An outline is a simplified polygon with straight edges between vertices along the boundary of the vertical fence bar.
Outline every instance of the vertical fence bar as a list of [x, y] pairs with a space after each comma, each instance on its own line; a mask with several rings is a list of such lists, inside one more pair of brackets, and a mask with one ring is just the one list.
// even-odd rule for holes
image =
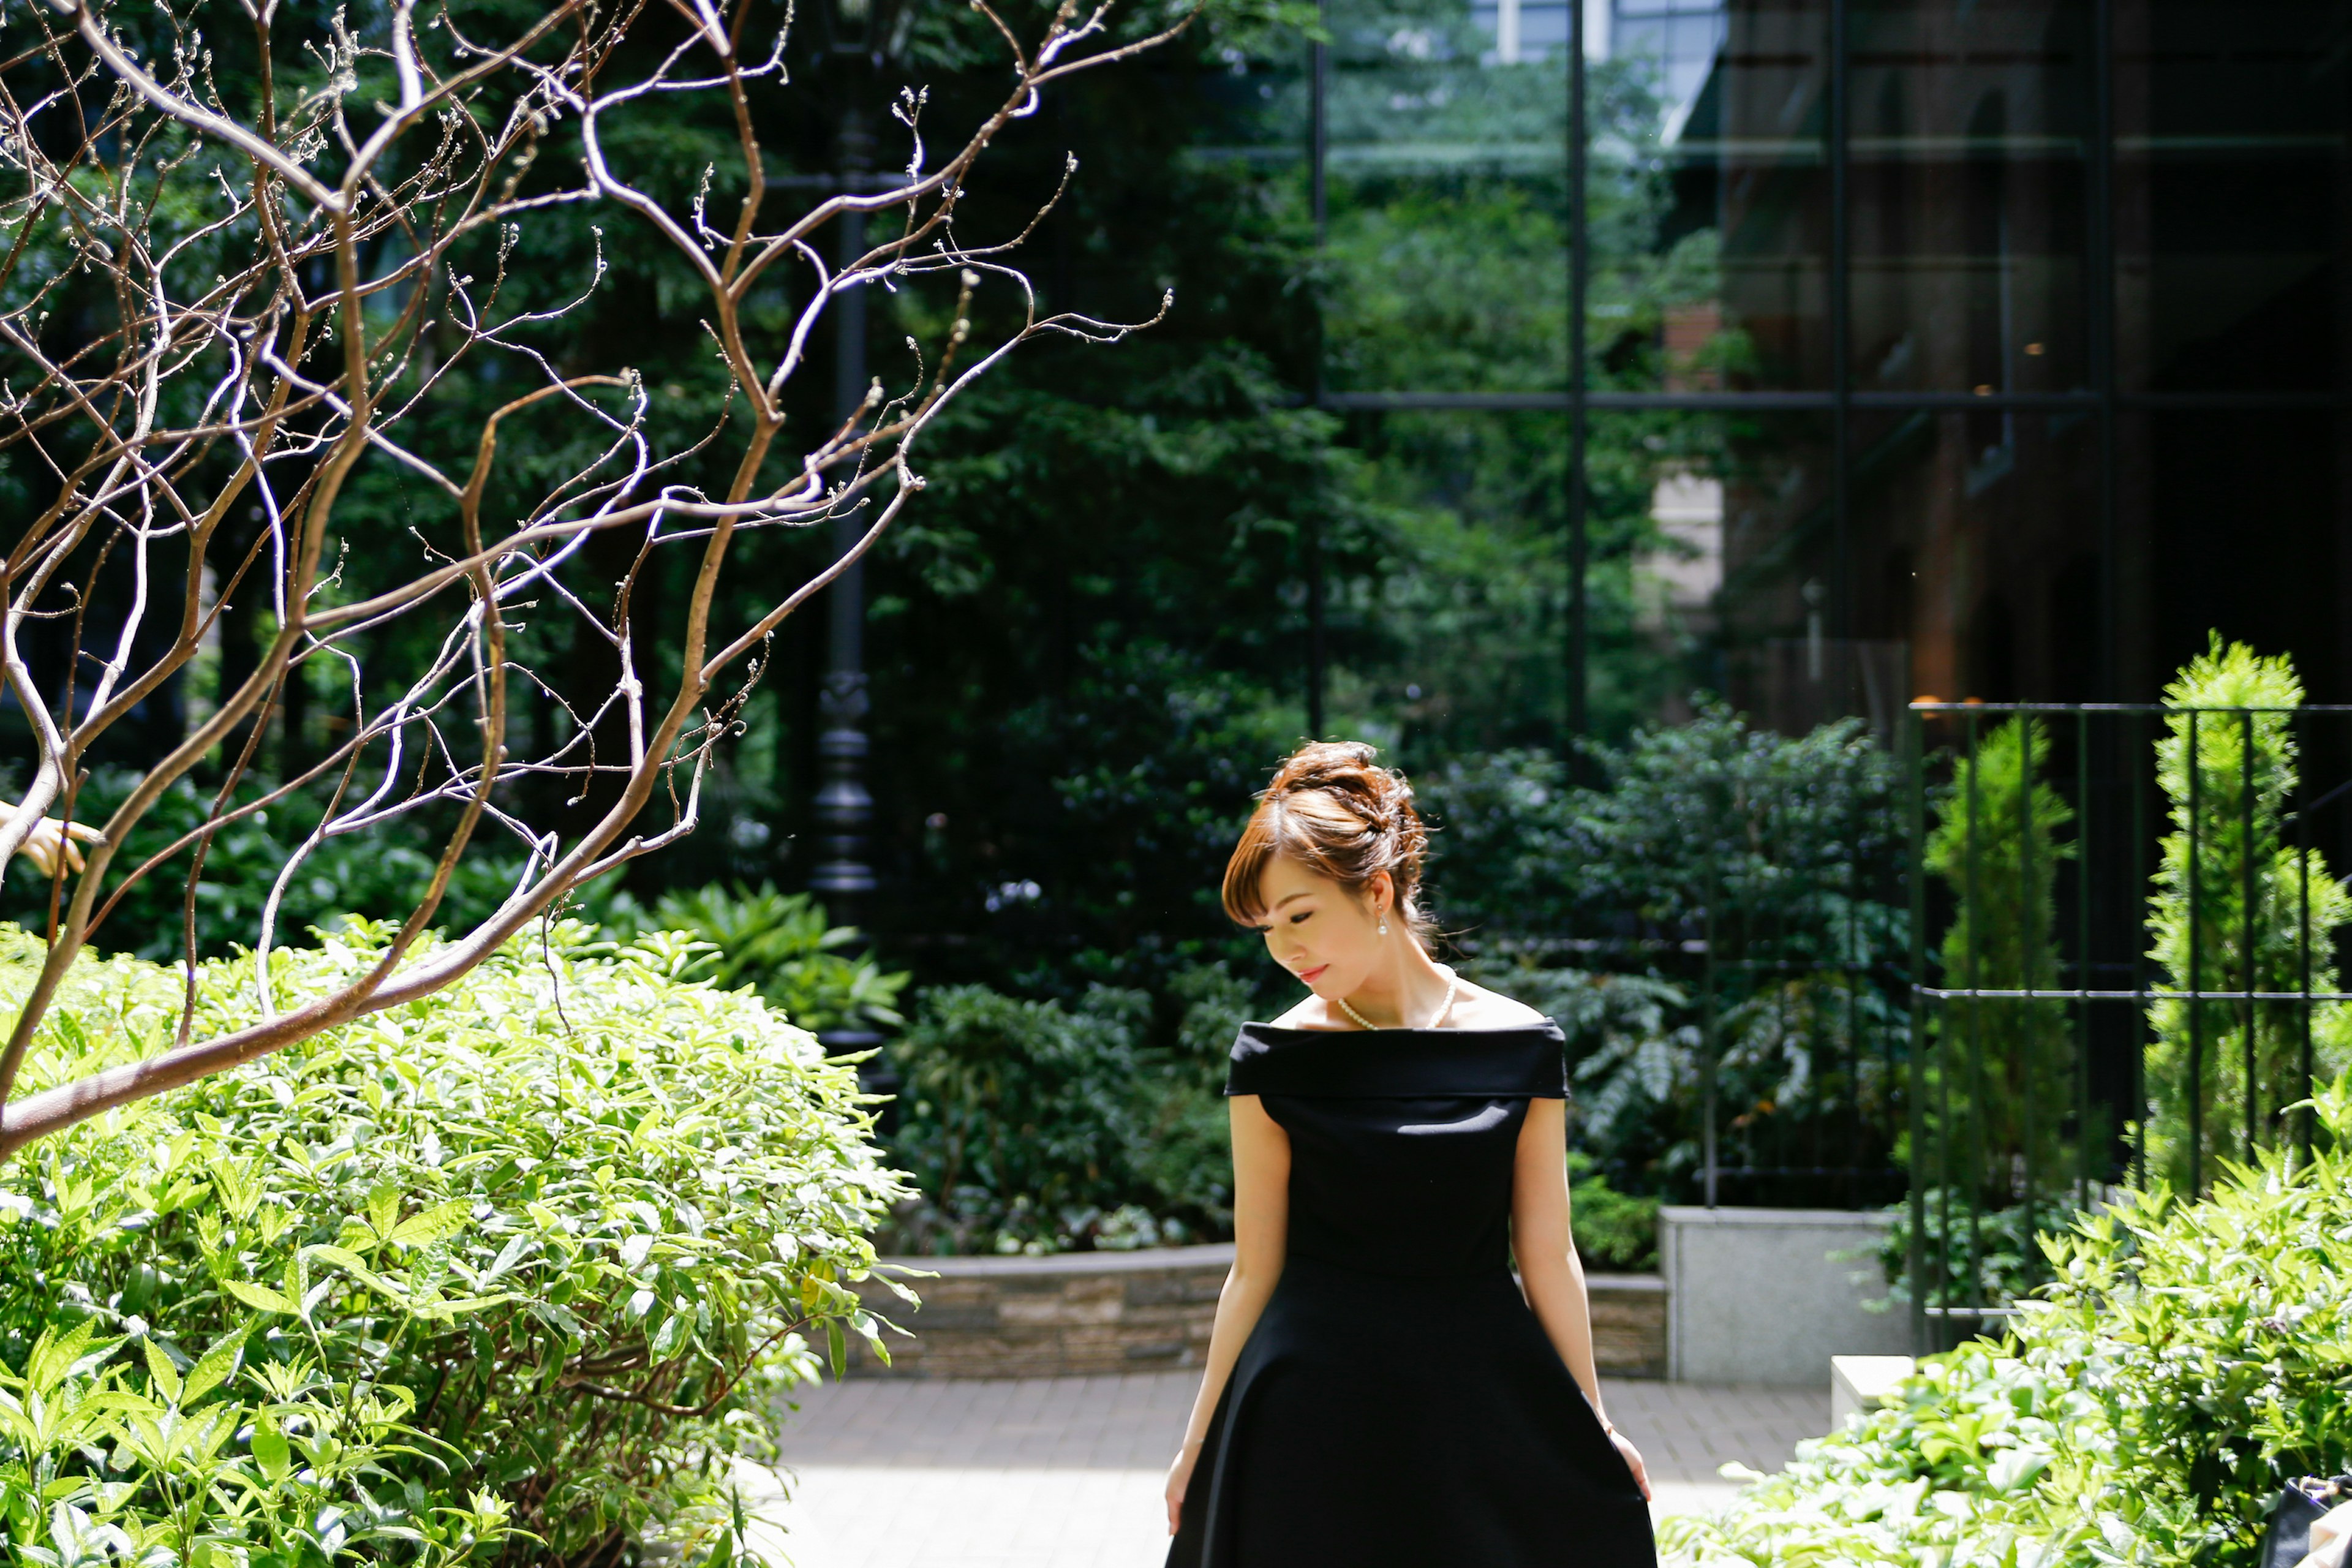
[[[1319, 262], [1325, 247], [1328, 229], [1328, 82], [1329, 49], [1319, 37], [1309, 46], [1309, 184], [1310, 216], [1315, 250]], [[1308, 666], [1306, 694], [1309, 737], [1322, 739], [1327, 675], [1327, 608], [1319, 524], [1309, 521], [1304, 540], [1308, 615]], [[1318, 405], [1324, 397], [1324, 342], [1319, 310], [1315, 317], [1313, 393]], [[1328, 0], [1317, 0], [1318, 35], [1328, 32]]]
[[2189, 772], [2188, 851], [2189, 993], [2189, 1051], [2186, 1100], [2189, 1128], [2189, 1191], [2192, 1197], [2201, 1194], [2203, 1031], [2200, 900], [2202, 818], [2200, 711], [2191, 708], [2187, 713], [2187, 752]]
[[1911, 1289], [1911, 1335], [1915, 1355], [1927, 1353], [1927, 1191], [1925, 1178], [1927, 1169], [1926, 1106], [1927, 1040], [1925, 1009], [1920, 989], [1927, 977], [1925, 890], [1925, 832], [1926, 766], [1923, 714], [1915, 708], [1906, 711], [1903, 738], [1907, 780], [1906, 815], [1910, 985], [1910, 1051], [1907, 1101], [1910, 1226], [1906, 1268]]
[[1833, 635], [1844, 639], [1853, 635], [1851, 364], [1850, 24], [1848, 0], [1829, 0], [1828, 157], [1830, 220], [1827, 305], [1832, 413], [1832, 492]]
[[[2298, 941], [2297, 948], [2300, 1028], [2300, 1073], [2305, 1100], [2315, 1093], [2314, 1056], [2309, 869], [2310, 849], [2309, 793], [2299, 768], [2297, 772], [2295, 816], [2297, 826]], [[2306, 1104], [2299, 1119], [2299, 1164], [2308, 1165], [2313, 1151], [2314, 1109]], [[2290, 717], [2290, 727], [2297, 721]]]
[[2242, 1005], [2245, 1158], [2251, 1164], [2256, 1150], [2259, 1112], [2254, 992], [2258, 989], [2255, 942], [2256, 857], [2254, 844], [2254, 715], [2251, 710], [2241, 710], [2240, 830], [2241, 886]]
[[1706, 1207], [1716, 1208], [1718, 1199], [1717, 1092], [1718, 1026], [1717, 994], [1717, 879], [1710, 875], [1709, 895], [1703, 923], [1705, 951], [1702, 966], [1702, 1116], [1704, 1201]]
[[1852, 807], [1845, 863], [1846, 936], [1843, 956], [1845, 1002], [1848, 1086], [1852, 1112], [1849, 1191], [1853, 1208], [1860, 1211], [1867, 1202], [1864, 1181], [1866, 1139], [1863, 1097], [1863, 1041], [1858, 995], [1863, 975], [1863, 939], [1858, 912], [1860, 899], [1859, 850], [1862, 843], [1859, 793], [1849, 795]]
[[1968, 1226], [1968, 1305], [1982, 1307], [1981, 1234], [1982, 1197], [1986, 1179], [1984, 1047], [1982, 1023], [1982, 903], [1979, 863], [1978, 829], [1979, 821], [1980, 724], [1978, 713], [1968, 713], [1967, 757], [1968, 775], [1964, 808], [1964, 880], [1967, 914], [1967, 964], [1969, 1081], [1968, 1097], [1969, 1155], [1965, 1198]]
[[[2147, 1137], [2149, 1104], [2146, 1074], [2147, 1016], [2148, 1001], [2146, 942], [2136, 938], [2129, 944], [2131, 986], [2134, 995], [2128, 1052], [2133, 1133], [2128, 1163], [2135, 1184], [2144, 1185], [2147, 1179]], [[2148, 884], [2147, 866], [2149, 743], [2144, 715], [2128, 717], [2123, 752], [2127, 760], [2125, 771], [2131, 801], [2130, 865], [2135, 899]]]
[[[2076, 990], [2086, 994], [2096, 987], [2092, 944], [2091, 886], [2094, 841], [2090, 754], [2091, 740], [2090, 714], [2084, 710], [2076, 710], [2077, 754], [2077, 786], [2076, 873], [2077, 937]], [[2076, 1179], [2076, 1207], [2086, 1210], [2090, 1204], [2093, 1113], [2090, 1079], [2091, 1004], [2087, 994], [2078, 1000], [2075, 1007]]]
[[2116, 142], [2113, 0], [2091, 0], [2092, 127], [2086, 172], [2088, 308], [2087, 343], [2091, 384], [2099, 402], [2096, 415], [2099, 555], [2097, 697], [2111, 701], [2122, 699], [2124, 683], [2118, 655], [2122, 572], [2118, 489], [2117, 378], [2114, 348], [2117, 317], [2116, 248], [2113, 170]]
[[[1588, 726], [1589, 644], [1587, 458], [1587, 359], [1586, 303], [1589, 286], [1587, 72], [1583, 0], [1569, 0], [1569, 103], [1568, 189], [1570, 247], [1568, 317], [1569, 383], [1569, 449], [1567, 468], [1568, 624], [1566, 728], [1572, 742], [1584, 737]], [[1570, 752], [1571, 768], [1577, 765], [1576, 753]]]
[[[2042, 989], [2044, 980], [2029, 960], [2036, 939], [2041, 907], [2035, 889], [2032, 745], [2034, 721], [2021, 713], [2011, 720], [2019, 735], [2020, 831], [2019, 878], [2020, 973], [2014, 984], [2026, 990]], [[2023, 1249], [2027, 1280], [2034, 1283], [2038, 1275], [2032, 1238], [2036, 1233], [2036, 1091], [2038, 1088], [2035, 1057], [2039, 1003], [2024, 1003], [2023, 1025], [2011, 1036], [2017, 1059], [2013, 1065], [2021, 1092], [2021, 1134], [2023, 1145], [2023, 1234], [2028, 1239]], [[2009, 1077], [2012, 1063], [2002, 1063], [2002, 1077]]]

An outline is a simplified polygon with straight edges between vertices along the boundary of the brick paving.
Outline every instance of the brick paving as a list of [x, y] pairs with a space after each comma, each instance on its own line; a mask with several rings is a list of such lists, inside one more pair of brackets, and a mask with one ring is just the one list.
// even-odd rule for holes
[[[1158, 1568], [1167, 1547], [1160, 1493], [1163, 1468], [1180, 1436], [1198, 1373], [1167, 1373], [1102, 1377], [982, 1381], [856, 1380], [805, 1390], [782, 1428], [782, 1473], [745, 1466], [740, 1478], [780, 1555], [800, 1568]], [[1716, 1471], [1734, 1460], [1769, 1471], [1784, 1462], [1798, 1441], [1827, 1430], [1829, 1396], [1822, 1391], [1616, 1381], [1606, 1385], [1611, 1416], [1644, 1452], [1661, 1514], [1715, 1507], [1736, 1489]]]

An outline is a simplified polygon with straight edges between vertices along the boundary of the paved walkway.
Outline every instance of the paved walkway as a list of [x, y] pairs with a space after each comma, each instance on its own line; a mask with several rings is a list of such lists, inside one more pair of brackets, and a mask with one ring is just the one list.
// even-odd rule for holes
[[[782, 1475], [746, 1468], [742, 1479], [760, 1513], [782, 1531], [782, 1552], [798, 1568], [1158, 1568], [1167, 1549], [1160, 1489], [1197, 1384], [1196, 1373], [971, 1383], [859, 1380], [806, 1390], [782, 1431]], [[1775, 1470], [1799, 1441], [1828, 1428], [1828, 1393], [1620, 1381], [1607, 1386], [1611, 1415], [1644, 1453], [1661, 1514], [1715, 1507], [1737, 1489], [1716, 1473], [1728, 1460]]]

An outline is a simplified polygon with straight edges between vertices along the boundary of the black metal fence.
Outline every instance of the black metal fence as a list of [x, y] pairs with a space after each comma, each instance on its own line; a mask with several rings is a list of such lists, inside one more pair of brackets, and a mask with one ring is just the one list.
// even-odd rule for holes
[[2297, 1109], [2320, 1072], [2340, 1068], [2352, 993], [2338, 988], [2339, 934], [2352, 908], [2327, 862], [2345, 866], [2352, 830], [2352, 706], [1922, 703], [1912, 704], [1902, 743], [1908, 775], [1911, 1016], [1906, 1100], [1908, 1287], [1916, 1342], [1933, 1349], [2005, 1314], [2044, 1267], [2032, 1237], [2095, 1203], [2111, 1183], [2158, 1178], [2191, 1193], [2210, 1185], [2222, 1163], [2272, 1149], [2307, 1152], [2314, 1123]]
[[[1672, 1121], [1689, 1133], [1688, 1147], [1639, 1151], [1668, 1157], [1665, 1180], [1649, 1184], [1671, 1201], [1718, 1205], [1870, 1208], [1901, 1201], [1907, 1174], [1897, 1160], [1911, 1026], [1902, 931], [1859, 914], [1829, 929], [1843, 942], [1832, 952], [1807, 951], [1787, 934], [1702, 921], [1687, 937], [1593, 938], [1543, 945], [1545, 958], [1608, 974], [1653, 978], [1673, 988], [1682, 1005], [1669, 1007], [1663, 1038], [1643, 1045], [1679, 1050], [1685, 1036], [1696, 1100]], [[1582, 1041], [1589, 1058], [1596, 1043], [1589, 1034]], [[1580, 1082], [1579, 1100], [1593, 1098]]]

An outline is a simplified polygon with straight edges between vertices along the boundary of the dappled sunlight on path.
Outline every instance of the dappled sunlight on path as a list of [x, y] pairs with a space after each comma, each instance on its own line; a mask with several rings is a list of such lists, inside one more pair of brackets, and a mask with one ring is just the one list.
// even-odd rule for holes
[[[860, 1380], [807, 1390], [782, 1430], [783, 1477], [745, 1466], [745, 1496], [772, 1525], [795, 1568], [1158, 1568], [1167, 1550], [1160, 1499], [1162, 1468], [1179, 1439], [1198, 1375], [1187, 1373], [992, 1382]], [[1827, 1392], [1624, 1382], [1607, 1386], [1612, 1418], [1641, 1447], [1650, 1466], [1661, 1514], [1718, 1507], [1736, 1489], [1716, 1471], [1733, 1459], [1769, 1471], [1785, 1461], [1796, 1442], [1827, 1429]]]

